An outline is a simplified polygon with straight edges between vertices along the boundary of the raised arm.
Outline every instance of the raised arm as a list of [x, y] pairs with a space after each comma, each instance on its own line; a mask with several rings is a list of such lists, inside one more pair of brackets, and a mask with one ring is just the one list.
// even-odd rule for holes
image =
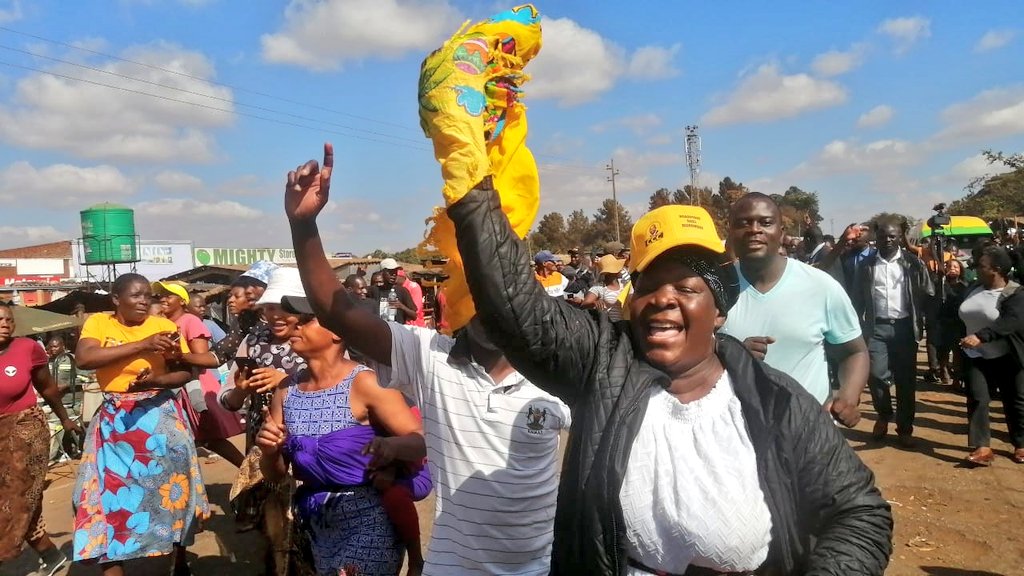
[[499, 197], [487, 178], [447, 210], [454, 223], [459, 251], [462, 257], [468, 283], [479, 317], [492, 340], [499, 346], [516, 369], [535, 384], [573, 405], [587, 382], [598, 351], [600, 334], [609, 335], [612, 328], [606, 316], [577, 309], [562, 299], [548, 296], [535, 278], [531, 261], [524, 244], [515, 234], [501, 208]]
[[391, 365], [391, 333], [386, 322], [355, 302], [355, 297], [345, 289], [328, 262], [315, 219], [328, 202], [331, 176], [333, 169], [333, 146], [328, 142], [324, 146], [324, 161], [322, 169], [314, 159], [289, 172], [285, 192], [285, 208], [290, 224], [296, 260], [306, 295], [322, 324], [327, 328], [345, 339], [348, 345], [380, 364]]

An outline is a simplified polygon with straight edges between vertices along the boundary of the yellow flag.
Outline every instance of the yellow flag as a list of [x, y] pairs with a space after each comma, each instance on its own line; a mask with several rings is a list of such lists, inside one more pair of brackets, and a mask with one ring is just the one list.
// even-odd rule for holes
[[[534, 222], [539, 206], [539, 178], [536, 163], [526, 144], [527, 127], [525, 106], [521, 102], [521, 87], [528, 79], [522, 69], [539, 52], [541, 45], [540, 15], [532, 5], [523, 5], [471, 26], [466, 25], [423, 62], [419, 82], [419, 114], [423, 131], [433, 142], [435, 156], [440, 164], [444, 181], [443, 196], [447, 206], [457, 201], [488, 175], [493, 176], [493, 183], [501, 198], [502, 207], [516, 233], [523, 238]], [[449, 277], [443, 288], [448, 304], [445, 314], [451, 328], [455, 330], [465, 325], [475, 313], [457, 248], [453, 224], [441, 207], [435, 209], [423, 246], [432, 246], [450, 259], [444, 271]]]

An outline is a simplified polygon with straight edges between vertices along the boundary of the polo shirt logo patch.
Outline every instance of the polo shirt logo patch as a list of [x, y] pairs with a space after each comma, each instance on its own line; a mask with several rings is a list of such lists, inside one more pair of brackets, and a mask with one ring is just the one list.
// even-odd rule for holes
[[14, 366], [7, 366], [4, 368], [4, 372], [6, 376], [12, 378], [16, 375], [18, 371], [16, 367]]
[[528, 408], [527, 419], [527, 424], [528, 432], [532, 434], [541, 434], [545, 428], [545, 422], [549, 413], [546, 408], [542, 409], [534, 408], [531, 404]]

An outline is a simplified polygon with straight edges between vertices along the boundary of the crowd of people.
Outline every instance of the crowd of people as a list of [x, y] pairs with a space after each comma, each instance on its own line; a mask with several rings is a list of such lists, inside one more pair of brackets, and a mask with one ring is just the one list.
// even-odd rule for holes
[[[444, 330], [443, 305], [426, 315], [423, 291], [392, 258], [382, 260], [380, 272], [337, 278], [324, 253], [316, 218], [327, 203], [333, 159], [329, 145], [322, 166], [311, 160], [288, 174], [285, 195], [297, 266], [257, 263], [228, 287], [226, 323], [211, 319], [205, 298], [182, 284], [123, 274], [111, 287], [115, 310], [89, 316], [74, 349], [77, 368], [94, 370], [104, 401], [89, 421], [74, 489], [73, 561], [98, 565], [105, 576], [121, 576], [129, 559], [171, 554], [174, 575], [191, 574], [185, 551], [210, 511], [197, 450], [205, 447], [239, 469], [228, 504], [239, 531], [257, 530], [265, 538], [265, 572], [278, 575], [396, 575], [404, 562], [409, 574], [883, 574], [892, 550], [893, 517], [871, 474], [840, 432], [859, 423], [862, 392], [869, 391], [876, 417], [872, 437], [882, 443], [893, 425], [900, 447], [914, 448], [915, 398], [920, 380], [946, 385], [967, 395], [966, 464], [985, 467], [993, 462], [989, 406], [994, 395], [1003, 401], [1015, 462], [1024, 464], [1024, 307], [1018, 251], [989, 240], [966, 254], [945, 243], [912, 244], [906, 223], [891, 217], [848, 227], [838, 240], [825, 237], [809, 218], [803, 238], [788, 238], [779, 206], [769, 196], [751, 192], [731, 205], [723, 239], [703, 208], [670, 204], [650, 211], [635, 223], [628, 246], [612, 241], [593, 253], [571, 249], [565, 260], [545, 250], [532, 254], [510, 226], [488, 178], [448, 208], [477, 314], [453, 335]], [[16, 556], [26, 541], [40, 556], [39, 574], [54, 575], [68, 562], [46, 535], [40, 507], [49, 436], [35, 395], [41, 396], [68, 430], [82, 432], [65, 410], [41, 345], [15, 337], [11, 308], [0, 304], [0, 457], [26, 453], [0, 472], [0, 529], [0, 562]], [[434, 492], [437, 500], [430, 541], [422, 544], [415, 502]], [[929, 370], [918, 379], [916, 353], [925, 343]], [[244, 434], [243, 450], [230, 440]]]

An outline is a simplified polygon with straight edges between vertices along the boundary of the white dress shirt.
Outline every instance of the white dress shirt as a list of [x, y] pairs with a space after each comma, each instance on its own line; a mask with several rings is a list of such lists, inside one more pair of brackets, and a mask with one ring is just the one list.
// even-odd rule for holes
[[906, 275], [900, 263], [901, 252], [899, 248], [891, 260], [884, 259], [879, 252], [876, 256], [876, 263], [874, 267], [872, 290], [872, 298], [874, 305], [875, 317], [892, 320], [907, 318], [910, 314], [910, 305], [905, 287], [907, 280]]

